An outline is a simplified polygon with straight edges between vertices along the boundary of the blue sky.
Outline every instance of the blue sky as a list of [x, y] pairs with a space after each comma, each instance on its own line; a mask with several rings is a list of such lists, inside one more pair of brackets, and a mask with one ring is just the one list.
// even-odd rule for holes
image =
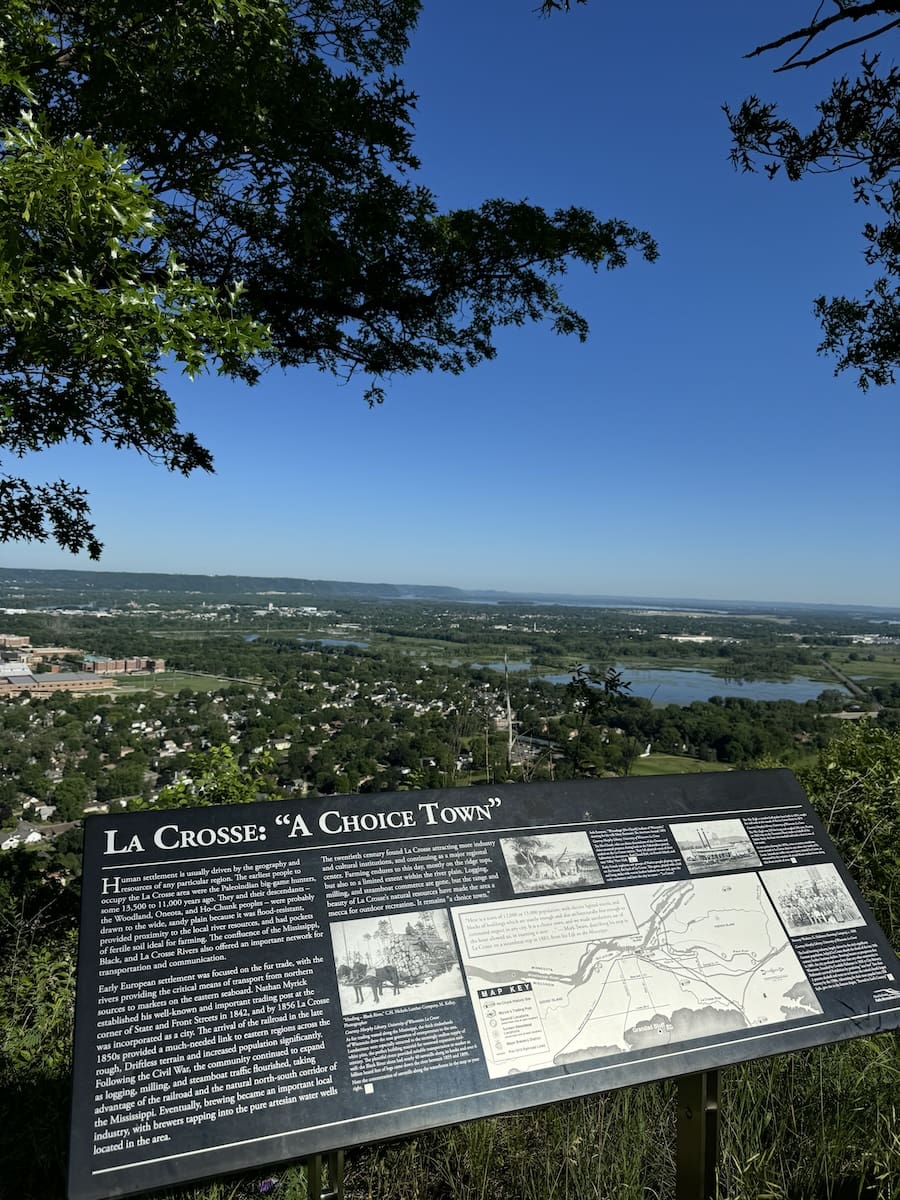
[[[820, 336], [811, 305], [817, 294], [861, 293], [867, 281], [859, 232], [866, 215], [851, 203], [848, 179], [822, 176], [794, 186], [732, 171], [722, 105], [757, 91], [801, 119], [835, 74], [857, 65], [853, 52], [808, 74], [771, 75], [772, 62], [743, 61], [745, 51], [811, 16], [803, 0], [735, 6], [701, 0], [686, 6], [592, 4], [546, 22], [534, 15], [535, 0], [427, 0], [403, 77], [420, 93], [416, 139], [426, 181], [446, 207], [473, 205], [490, 196], [524, 197], [548, 207], [576, 203], [649, 229], [660, 242], [661, 260], [611, 273], [571, 272], [564, 295], [588, 316], [593, 331], [586, 346], [534, 326], [502, 334], [499, 359], [459, 377], [424, 376], [394, 381], [385, 406], [368, 411], [357, 383], [346, 386], [312, 371], [270, 374], [253, 390], [214, 378], [172, 384], [183, 422], [215, 453], [217, 475], [183, 479], [108, 448], [58, 448], [24, 464], [33, 479], [64, 477], [88, 487], [104, 551], [101, 569], [263, 574], [568, 592], [899, 605], [900, 415], [896, 387], [864, 394], [814, 351]], [[6, 545], [0, 556], [6, 566], [82, 567], [90, 564], [46, 546]]]

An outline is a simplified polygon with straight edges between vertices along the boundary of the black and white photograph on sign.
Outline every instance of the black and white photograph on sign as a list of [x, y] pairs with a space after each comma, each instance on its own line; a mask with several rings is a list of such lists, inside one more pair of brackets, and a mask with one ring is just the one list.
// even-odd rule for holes
[[330, 924], [342, 1013], [347, 1014], [413, 1005], [466, 995], [446, 910], [438, 909], [348, 920]]
[[689, 1040], [809, 1018], [823, 1012], [757, 874], [745, 873], [555, 897], [541, 897], [451, 909], [490, 1076], [498, 1077], [658, 1047], [670, 1047]]
[[761, 877], [790, 934], [797, 936], [824, 931], [864, 926], [865, 921], [832, 863], [766, 871]]
[[513, 890], [518, 893], [572, 889], [583, 886], [601, 886], [604, 881], [585, 832], [500, 838], [500, 842]]
[[676, 823], [670, 824], [670, 830], [677, 844], [688, 870], [693, 874], [728, 871], [761, 866], [761, 862], [740, 819], [725, 819], [696, 822]]

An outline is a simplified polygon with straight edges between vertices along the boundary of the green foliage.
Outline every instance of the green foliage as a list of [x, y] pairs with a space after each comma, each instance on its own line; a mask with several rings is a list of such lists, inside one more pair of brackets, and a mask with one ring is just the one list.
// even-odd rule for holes
[[850, 171], [854, 200], [881, 219], [868, 219], [863, 226], [865, 262], [880, 272], [862, 299], [819, 296], [814, 303], [824, 334], [819, 350], [837, 356], [836, 372], [849, 369], [856, 372], [861, 389], [893, 383], [900, 356], [900, 180], [897, 147], [899, 133], [900, 69], [895, 66], [879, 72], [879, 56], [864, 57], [858, 78], [843, 76], [834, 82], [830, 93], [818, 106], [818, 121], [806, 134], [779, 113], [776, 105], [752, 96], [733, 111], [725, 107], [734, 141], [732, 161], [748, 172], [760, 161], [771, 178], [782, 170], [788, 179], [796, 182], [808, 174], [837, 171]]
[[[412, 151], [414, 97], [396, 76], [418, 13], [419, 0], [213, 0], [141, 10], [128, 0], [43, 5], [14, 0], [0, 17], [0, 191], [8, 197], [1, 229], [0, 295], [6, 294], [6, 388], [9, 425], [0, 445], [33, 449], [67, 438], [106, 440], [156, 457], [173, 470], [209, 469], [210, 456], [191, 435], [178, 432], [174, 409], [157, 376], [163, 358], [195, 371], [212, 356], [228, 374], [253, 375], [247, 357], [259, 353], [282, 366], [312, 365], [345, 377], [359, 371], [371, 379], [369, 403], [382, 400], [384, 379], [421, 370], [457, 372], [496, 355], [495, 330], [547, 318], [555, 332], [587, 336], [587, 321], [563, 300], [556, 282], [571, 261], [620, 268], [631, 250], [652, 261], [658, 252], [647, 233], [575, 206], [549, 213], [525, 202], [494, 198], [471, 210], [441, 212], [432, 193], [416, 179], [419, 163]], [[65, 547], [99, 553], [82, 491], [62, 483], [37, 488], [12, 478], [0, 494], [0, 538], [55, 536]], [[18, 116], [23, 105], [40, 118]]]
[[[736, 166], [753, 171], [760, 160], [771, 178], [781, 170], [794, 182], [809, 174], [849, 172], [855, 202], [878, 214], [881, 224], [869, 219], [863, 226], [866, 263], [880, 272], [861, 299], [819, 296], [814, 305], [825, 333], [819, 351], [837, 355], [836, 371], [855, 370], [860, 388], [892, 383], [900, 355], [900, 167], [898, 156], [900, 72], [893, 64], [881, 72], [878, 55], [863, 55], [858, 77], [835, 79], [827, 96], [817, 104], [818, 120], [806, 135], [778, 113], [776, 105], [751, 97], [735, 111], [725, 108], [734, 141], [732, 159]], [[809, 24], [753, 49], [751, 57], [775, 51], [787, 54], [778, 71], [812, 67], [846, 48], [882, 38], [900, 25], [897, 6], [892, 0], [873, 0], [867, 3], [838, 3], [836, 12], [823, 13], [821, 4]]]
[[71, 931], [58, 940], [17, 948], [0, 979], [0, 1008], [5, 1018], [0, 1039], [0, 1059], [4, 1073], [26, 1071], [37, 1066], [54, 1073], [69, 1067], [70, 1029], [74, 1010], [76, 935]]
[[570, 753], [573, 773], [576, 778], [588, 772], [591, 742], [595, 751], [593, 758], [596, 767], [598, 755], [602, 760], [602, 749], [603, 727], [609, 719], [611, 708], [616, 700], [627, 695], [631, 685], [623, 679], [622, 673], [609, 666], [603, 671], [592, 671], [586, 664], [577, 667], [566, 689], [567, 698], [573, 713], [575, 735], [567, 745]]
[[26, 848], [19, 847], [0, 854], [0, 969], [9, 969], [31, 947], [46, 941], [63, 937], [75, 926], [77, 919], [78, 893], [48, 877], [45, 866], [35, 853]]
[[900, 1192], [900, 1145], [896, 1121], [896, 1098], [900, 1075], [900, 1046], [890, 1033], [748, 1063], [724, 1072], [720, 1115], [722, 1119], [719, 1194], [732, 1200], [800, 1200], [807, 1197], [825, 1200], [893, 1200]]
[[135, 760], [135, 756], [131, 756], [102, 775], [98, 782], [96, 797], [99, 803], [108, 803], [113, 800], [140, 795], [145, 791], [145, 763]]
[[799, 773], [801, 782], [816, 806], [835, 844], [889, 938], [900, 934], [900, 731], [881, 727], [867, 720], [855, 723], [820, 752], [815, 766]]
[[62, 872], [64, 877], [69, 880], [67, 887], [76, 892], [80, 886], [83, 848], [83, 828], [79, 825], [62, 834], [54, 840], [50, 856], [50, 864], [55, 871]]
[[352, 1157], [347, 1174], [348, 1194], [374, 1200], [544, 1200], [548, 1197], [575, 1200], [637, 1200], [674, 1195], [674, 1086], [666, 1083], [633, 1088], [434, 1131], [411, 1139], [381, 1145]]
[[77, 820], [82, 814], [89, 797], [89, 788], [87, 782], [81, 774], [71, 774], [63, 777], [55, 787], [52, 796], [52, 802], [56, 807], [55, 818], [62, 821]]
[[65, 1159], [70, 1091], [71, 1042], [75, 984], [76, 934], [72, 931], [31, 941], [34, 928], [22, 923], [11, 955], [0, 958], [0, 1158], [3, 1163], [4, 1188], [23, 1199], [65, 1196]]
[[[265, 347], [262, 328], [237, 312], [240, 284], [225, 295], [187, 274], [170, 248], [149, 190], [129, 168], [125, 152], [76, 134], [54, 141], [47, 133], [48, 122], [23, 111], [17, 123], [0, 130], [0, 446], [18, 457], [69, 440], [88, 444], [98, 440], [137, 450], [175, 470], [211, 469], [211, 458], [191, 434], [178, 430], [175, 409], [160, 381], [165, 365], [179, 364], [192, 376], [203, 368], [208, 358], [218, 358], [220, 371], [252, 377], [249, 356]], [[16, 538], [42, 541], [51, 536], [72, 552], [85, 549], [96, 559], [101, 551], [88, 519], [84, 492], [63, 482], [35, 486], [22, 479], [0, 474], [0, 542]]]
[[36, 855], [22, 848], [0, 854], [0, 1152], [4, 1182], [21, 1198], [64, 1194], [64, 1159], [68, 1102], [76, 948], [78, 891], [48, 877], [47, 868]]
[[257, 755], [248, 769], [241, 768], [230, 746], [222, 745], [191, 756], [190, 777], [162, 789], [155, 805], [141, 800], [132, 801], [128, 808], [133, 811], [156, 807], [167, 809], [253, 802], [271, 792], [271, 786], [268, 776], [274, 766], [271, 757], [264, 753]]

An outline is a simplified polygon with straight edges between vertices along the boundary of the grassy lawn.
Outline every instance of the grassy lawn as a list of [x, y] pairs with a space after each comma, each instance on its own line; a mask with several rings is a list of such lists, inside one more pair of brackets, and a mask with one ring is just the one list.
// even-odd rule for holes
[[136, 691], [151, 691], [163, 694], [175, 693], [183, 689], [189, 689], [195, 691], [213, 691], [236, 685], [235, 681], [214, 675], [168, 672], [159, 675], [133, 676], [116, 680], [116, 690], [125, 692]]
[[691, 773], [729, 770], [734, 768], [728, 764], [709, 762], [687, 757], [660, 753], [652, 753], [646, 758], [638, 758], [631, 768], [631, 776]]

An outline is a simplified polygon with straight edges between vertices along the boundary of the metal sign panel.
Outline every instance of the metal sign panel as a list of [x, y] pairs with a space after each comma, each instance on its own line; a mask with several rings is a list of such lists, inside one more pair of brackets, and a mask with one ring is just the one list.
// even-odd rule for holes
[[775, 1053], [899, 1027], [900, 966], [790, 771], [779, 770], [406, 792], [90, 817], [86, 822], [69, 1195], [74, 1200], [122, 1195], [660, 1078], [707, 1070]]

